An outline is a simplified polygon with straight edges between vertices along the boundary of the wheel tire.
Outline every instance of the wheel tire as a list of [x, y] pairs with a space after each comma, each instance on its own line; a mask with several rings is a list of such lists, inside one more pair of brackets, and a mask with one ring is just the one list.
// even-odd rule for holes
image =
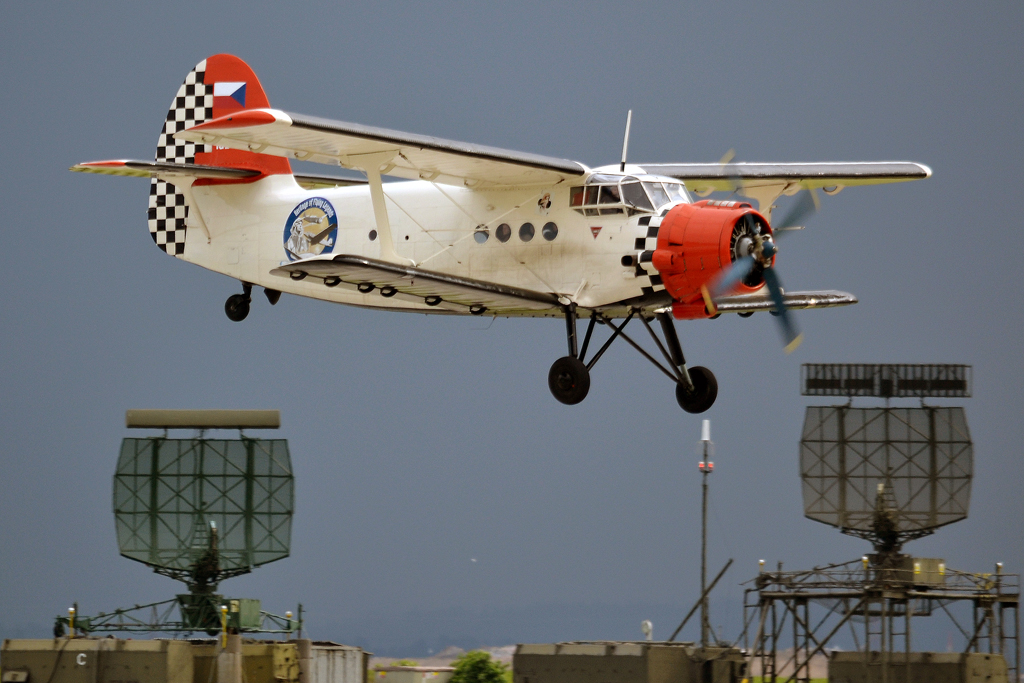
[[235, 322], [240, 322], [244, 320], [249, 313], [250, 307], [250, 302], [249, 298], [242, 294], [236, 294], [229, 297], [225, 304], [225, 312], [228, 318]]
[[583, 401], [589, 392], [590, 384], [590, 378], [589, 371], [583, 363], [574, 357], [566, 356], [555, 361], [550, 369], [548, 378], [549, 388], [553, 396], [560, 402], [567, 405], [574, 405]]
[[677, 402], [684, 411], [695, 414], [702, 413], [708, 410], [714, 403], [717, 397], [718, 389], [717, 380], [711, 371], [700, 365], [689, 369], [689, 374], [695, 388], [692, 392], [682, 383], [678, 383], [676, 389]]

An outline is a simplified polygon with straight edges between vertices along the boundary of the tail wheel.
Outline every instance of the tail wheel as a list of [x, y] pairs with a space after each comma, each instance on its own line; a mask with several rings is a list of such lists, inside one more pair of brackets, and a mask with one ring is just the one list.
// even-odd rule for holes
[[701, 366], [696, 366], [688, 370], [693, 386], [692, 390], [682, 383], [678, 383], [676, 389], [677, 402], [684, 411], [695, 414], [707, 411], [714, 403], [717, 397], [718, 389], [717, 380], [711, 371]]
[[225, 312], [228, 318], [235, 322], [240, 322], [244, 320], [249, 313], [250, 307], [250, 298], [243, 294], [235, 294], [227, 298], [225, 305]]
[[555, 361], [551, 367], [548, 378], [549, 387], [554, 397], [563, 404], [574, 405], [583, 401], [589, 392], [590, 384], [590, 377], [588, 368], [578, 359], [567, 355]]

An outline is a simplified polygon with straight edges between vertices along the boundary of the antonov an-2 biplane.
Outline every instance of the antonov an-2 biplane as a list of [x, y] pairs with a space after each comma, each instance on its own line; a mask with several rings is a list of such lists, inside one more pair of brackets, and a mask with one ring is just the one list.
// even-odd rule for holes
[[[75, 171], [151, 178], [148, 217], [152, 238], [166, 253], [241, 281], [243, 292], [229, 297], [224, 308], [230, 320], [241, 321], [249, 314], [252, 286], [261, 286], [272, 305], [283, 292], [362, 307], [422, 313], [565, 318], [569, 354], [554, 362], [547, 380], [557, 401], [578, 404], [589, 393], [590, 371], [615, 338], [622, 337], [676, 383], [676, 398], [684, 411], [706, 411], [717, 397], [717, 381], [707, 368], [686, 364], [672, 319], [715, 318], [721, 314], [766, 311], [777, 315], [787, 347], [800, 340], [788, 310], [855, 304], [855, 296], [837, 291], [784, 292], [774, 271], [778, 230], [795, 226], [816, 206], [818, 189], [830, 194], [848, 187], [928, 178], [929, 168], [910, 162], [809, 163], [626, 164], [626, 143], [620, 164], [592, 169], [577, 162], [273, 110], [251, 67], [235, 56], [220, 54], [199, 62], [179, 88], [160, 134], [154, 161], [104, 161], [76, 164]], [[365, 180], [293, 174], [290, 158], [361, 171]], [[637, 318], [653, 338], [664, 364], [626, 335], [625, 326]], [[771, 226], [771, 206], [778, 197], [802, 192], [791, 217]], [[730, 191], [758, 202], [692, 200], [715, 191]], [[596, 324], [608, 326], [610, 337], [587, 359]], [[589, 320], [581, 344], [577, 337], [577, 318]], [[382, 183], [383, 175], [412, 181]]]

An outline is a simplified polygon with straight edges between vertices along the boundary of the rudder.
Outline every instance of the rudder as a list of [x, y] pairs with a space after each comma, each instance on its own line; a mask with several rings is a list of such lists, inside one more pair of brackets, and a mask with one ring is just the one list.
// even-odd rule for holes
[[[202, 61], [193, 68], [180, 86], [169, 110], [157, 144], [155, 161], [241, 168], [259, 171], [262, 175], [242, 181], [204, 181], [223, 183], [252, 182], [267, 175], [291, 173], [290, 163], [285, 158], [238, 150], [218, 148], [175, 139], [173, 134], [206, 121], [246, 109], [270, 108], [269, 102], [256, 75], [244, 61], [232, 55], [219, 54]], [[186, 228], [189, 209], [186, 198], [173, 184], [154, 178], [151, 182], [148, 212], [149, 231], [155, 243], [168, 254], [180, 257], [185, 253]]]

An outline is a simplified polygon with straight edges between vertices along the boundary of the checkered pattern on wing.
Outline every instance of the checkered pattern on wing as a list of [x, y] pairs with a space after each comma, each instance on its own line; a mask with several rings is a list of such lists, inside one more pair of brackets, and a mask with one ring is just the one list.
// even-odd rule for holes
[[646, 222], [646, 234], [642, 237], [636, 237], [634, 246], [637, 252], [637, 261], [635, 269], [635, 277], [641, 278], [641, 289], [646, 296], [665, 289], [662, 281], [662, 277], [654, 267], [652, 262], [653, 254], [657, 246], [657, 238], [662, 221], [662, 217], [642, 217], [638, 225], [642, 228]]
[[[213, 118], [213, 87], [205, 83], [205, 59], [191, 71], [179, 89], [168, 113], [156, 149], [155, 160], [179, 163], [195, 163], [196, 152], [209, 152], [209, 146], [174, 139], [172, 134]], [[184, 254], [187, 218], [189, 209], [184, 197], [172, 184], [153, 178], [151, 184], [148, 211], [149, 230], [155, 243], [168, 254], [179, 256]]]

